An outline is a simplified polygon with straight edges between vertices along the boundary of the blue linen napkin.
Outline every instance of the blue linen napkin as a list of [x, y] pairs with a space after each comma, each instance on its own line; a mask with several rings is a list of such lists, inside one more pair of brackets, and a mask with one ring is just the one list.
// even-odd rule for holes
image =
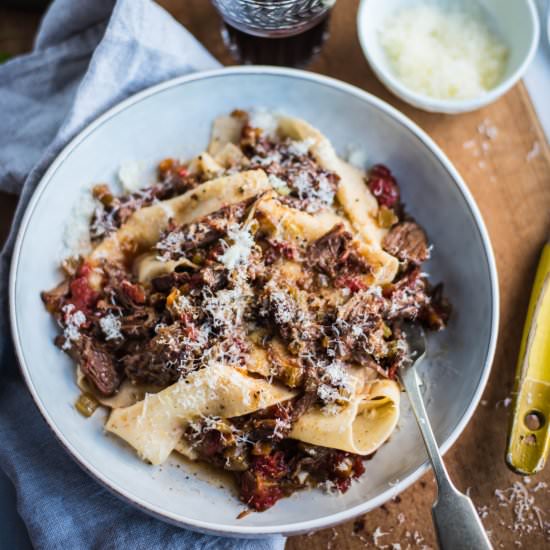
[[161, 8], [149, 0], [55, 0], [43, 19], [32, 53], [0, 65], [0, 190], [21, 194], [11, 233], [0, 257], [0, 460], [0, 465], [16, 487], [18, 507], [34, 546], [40, 549], [193, 549], [282, 550], [285, 538], [276, 536], [259, 539], [230, 539], [199, 534], [162, 523], [118, 500], [84, 473], [60, 447], [33, 403], [18, 373], [9, 334], [7, 307], [7, 282], [10, 258], [16, 231], [27, 203], [44, 171], [68, 140], [99, 114], [129, 95], [161, 81], [194, 71], [219, 67], [218, 62], [182, 27]]

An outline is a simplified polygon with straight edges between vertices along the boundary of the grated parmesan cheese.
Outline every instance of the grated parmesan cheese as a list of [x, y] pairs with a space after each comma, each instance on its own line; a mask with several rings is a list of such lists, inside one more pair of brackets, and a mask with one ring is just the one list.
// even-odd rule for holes
[[68, 221], [64, 228], [62, 242], [62, 249], [60, 252], [60, 258], [64, 259], [71, 256], [86, 255], [90, 253], [92, 248], [90, 237], [90, 222], [95, 211], [101, 205], [93, 196], [88, 188], [79, 198], [71, 210]]
[[538, 529], [544, 535], [550, 534], [550, 523], [544, 520], [544, 511], [540, 507], [536, 505], [535, 496], [529, 490], [523, 482], [515, 481], [512, 486], [506, 489], [496, 489], [494, 493], [500, 507], [511, 508], [513, 516], [513, 521], [509, 524], [504, 523], [510, 530], [520, 535], [529, 534]]
[[267, 110], [262, 108], [252, 109], [254, 110], [249, 111], [249, 123], [252, 127], [261, 129], [265, 134], [270, 135], [275, 134], [278, 127], [278, 118], [276, 114]]
[[120, 321], [114, 314], [110, 313], [103, 317], [99, 321], [100, 326], [105, 336], [107, 341], [112, 340], [122, 339], [123, 336], [120, 330], [121, 326]]
[[181, 247], [185, 240], [185, 236], [182, 231], [173, 231], [156, 244], [155, 249], [160, 252], [155, 258], [163, 263], [169, 261], [172, 255], [181, 255]]
[[478, 133], [490, 140], [495, 140], [498, 135], [498, 128], [492, 124], [490, 118], [486, 118], [478, 125], [477, 129]]
[[432, 97], [444, 99], [464, 99], [473, 98], [496, 86], [504, 74], [508, 57], [508, 50], [501, 40], [486, 24], [480, 9], [448, 9], [429, 3], [399, 10], [390, 16], [379, 33], [380, 42], [383, 47], [396, 75], [406, 86], [415, 91]]
[[250, 160], [252, 164], [258, 164], [262, 166], [269, 166], [272, 164], [279, 164], [282, 160], [281, 154], [279, 151], [275, 151], [265, 156], [254, 155]]
[[229, 330], [242, 324], [245, 313], [253, 294], [248, 284], [238, 280], [235, 288], [220, 290], [214, 294], [206, 286], [203, 290], [203, 301], [202, 308], [210, 317], [213, 327], [225, 330]]
[[65, 341], [62, 347], [63, 350], [67, 350], [72, 347], [72, 343], [78, 341], [80, 338], [79, 328], [86, 322], [86, 317], [83, 312], [75, 308], [74, 304], [69, 303], [62, 307], [62, 311], [65, 315], [64, 320], [65, 325], [63, 334], [65, 338]]
[[379, 539], [389, 534], [387, 532], [383, 532], [380, 527], [377, 527], [372, 535], [373, 543], [376, 548], [380, 548], [379, 543]]
[[233, 242], [232, 246], [225, 243], [226, 248], [225, 251], [218, 259], [230, 271], [234, 270], [237, 266], [245, 264], [248, 260], [252, 251], [254, 244], [254, 239], [250, 231], [250, 227], [246, 225], [241, 227], [236, 224], [234, 224], [228, 228], [227, 237]]
[[324, 414], [329, 415], [337, 414], [346, 403], [350, 401], [350, 397], [352, 390], [351, 382], [342, 364], [336, 361], [325, 366], [317, 390], [317, 395], [324, 404], [322, 410]]
[[292, 426], [290, 420], [291, 419], [275, 418], [275, 425], [272, 436], [273, 439], [281, 439], [285, 437], [286, 433], [290, 430]]
[[299, 156], [303, 156], [308, 154], [310, 148], [314, 145], [316, 140], [311, 137], [301, 141], [291, 141], [288, 147], [288, 152], [294, 155]]
[[337, 402], [341, 397], [340, 392], [335, 388], [327, 384], [319, 384], [317, 391], [318, 396], [324, 403], [331, 404]]
[[323, 372], [321, 379], [323, 381], [331, 384], [335, 386], [339, 386], [350, 390], [350, 381], [343, 364], [337, 361], [333, 361], [335, 362], [330, 363], [324, 367]]
[[123, 190], [127, 193], [133, 193], [148, 185], [148, 181], [144, 177], [144, 170], [137, 161], [125, 161], [120, 166], [117, 175]]
[[340, 489], [339, 489], [337, 484], [333, 481], [329, 479], [328, 479], [321, 484], [319, 486], [325, 493], [333, 495], [340, 495], [341, 493]]
[[269, 298], [274, 307], [274, 315], [276, 322], [280, 325], [292, 322], [295, 317], [295, 307], [289, 295], [280, 290], [272, 290], [276, 287], [271, 280], [265, 287], [270, 291]]
[[316, 211], [321, 207], [325, 206], [329, 206], [334, 202], [335, 191], [326, 176], [322, 174], [317, 178], [317, 189], [307, 173], [301, 172], [294, 178], [292, 183], [298, 194], [299, 198], [310, 202], [306, 208], [307, 212], [312, 213]]

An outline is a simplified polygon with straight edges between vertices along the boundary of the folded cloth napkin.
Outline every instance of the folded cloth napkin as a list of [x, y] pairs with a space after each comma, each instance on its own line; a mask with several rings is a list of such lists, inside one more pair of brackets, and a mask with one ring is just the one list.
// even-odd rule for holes
[[161, 8], [149, 0], [55, 0], [45, 16], [32, 53], [0, 65], [0, 190], [21, 194], [13, 228], [0, 258], [0, 355], [0, 465], [15, 485], [19, 510], [34, 546], [40, 549], [188, 549], [255, 549], [276, 550], [284, 548], [284, 538], [275, 536], [261, 539], [230, 539], [199, 534], [167, 525], [136, 510], [114, 497], [78, 468], [58, 444], [35, 407], [17, 371], [7, 323], [7, 276], [15, 233], [26, 205], [44, 171], [68, 140], [94, 118], [127, 96], [163, 80], [194, 71], [218, 67], [217, 61], [184, 29]]

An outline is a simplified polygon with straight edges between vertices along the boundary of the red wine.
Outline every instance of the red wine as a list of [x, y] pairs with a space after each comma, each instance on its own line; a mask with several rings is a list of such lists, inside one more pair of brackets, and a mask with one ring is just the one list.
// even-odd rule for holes
[[329, 34], [329, 18], [328, 13], [313, 27], [299, 34], [285, 37], [267, 37], [253, 36], [235, 28], [226, 23], [222, 23], [222, 36], [227, 47], [238, 62], [244, 64], [260, 64], [299, 67], [303, 67], [310, 63], [319, 51]]

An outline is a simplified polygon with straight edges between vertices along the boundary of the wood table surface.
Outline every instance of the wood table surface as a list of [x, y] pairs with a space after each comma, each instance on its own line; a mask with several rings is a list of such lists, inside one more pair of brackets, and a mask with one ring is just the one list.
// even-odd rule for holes
[[[460, 489], [469, 490], [478, 507], [495, 548], [516, 548], [537, 549], [550, 547], [550, 467], [530, 480], [515, 475], [506, 468], [503, 460], [509, 412], [508, 399], [511, 394], [516, 357], [531, 286], [541, 248], [550, 231], [550, 160], [549, 149], [525, 88], [521, 82], [493, 105], [472, 113], [456, 116], [426, 113], [408, 106], [390, 94], [374, 76], [361, 52], [356, 33], [357, 0], [339, 0], [334, 10], [330, 26], [330, 37], [317, 58], [307, 69], [346, 81], [383, 98], [410, 117], [434, 138], [462, 174], [474, 196], [485, 219], [496, 255], [501, 295], [501, 315], [498, 347], [490, 379], [481, 404], [467, 428], [445, 458], [451, 475]], [[373, 547], [388, 548], [434, 548], [435, 544], [430, 512], [435, 493], [432, 474], [428, 474], [394, 500], [362, 517], [337, 527], [288, 539], [287, 550], [308, 550], [320, 548], [355, 549]], [[220, 37], [220, 22], [207, 0], [159, 0], [162, 4], [198, 38], [217, 59], [228, 65], [234, 64]], [[0, 52], [19, 54], [29, 50], [39, 18], [38, 14], [0, 8]], [[532, 499], [540, 514], [540, 521], [514, 522], [522, 512], [518, 499], [500, 506], [496, 492], [506, 499], [513, 491], [497, 492], [512, 487], [514, 482], [520, 482], [513, 495], [525, 488], [524, 498]], [[7, 232], [16, 199], [0, 193], [0, 236]]]

